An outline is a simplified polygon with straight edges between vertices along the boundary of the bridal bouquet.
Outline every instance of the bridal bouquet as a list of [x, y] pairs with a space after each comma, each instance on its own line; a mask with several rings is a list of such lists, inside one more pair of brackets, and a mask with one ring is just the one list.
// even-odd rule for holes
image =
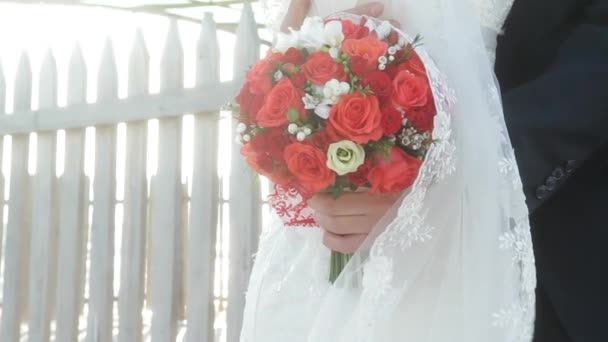
[[[312, 214], [306, 207], [306, 200], [316, 193], [331, 193], [336, 199], [345, 191], [368, 190], [371, 196], [376, 193], [399, 193], [411, 186], [416, 178], [426, 153], [431, 144], [434, 118], [436, 114], [435, 103], [424, 64], [414, 49], [420, 38], [409, 41], [388, 23], [362, 17], [355, 20], [337, 18], [324, 21], [320, 17], [306, 19], [301, 30], [281, 35], [276, 46], [248, 72], [245, 83], [236, 99], [239, 108], [237, 141], [242, 144], [241, 152], [250, 166], [258, 173], [267, 177], [274, 183], [276, 192], [271, 198], [271, 205], [288, 226], [315, 226]], [[335, 280], [350, 257], [333, 252], [329, 280]]]

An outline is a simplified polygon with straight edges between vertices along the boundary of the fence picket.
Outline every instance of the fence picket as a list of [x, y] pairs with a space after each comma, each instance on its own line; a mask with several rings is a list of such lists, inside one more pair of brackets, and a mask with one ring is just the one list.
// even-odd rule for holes
[[[188, 310], [187, 317], [189, 322], [186, 337], [186, 342], [213, 341], [214, 335], [213, 323], [214, 319], [214, 295], [213, 291], [215, 258], [215, 249], [217, 222], [219, 182], [217, 171], [217, 148], [211, 148], [218, 146], [219, 112], [201, 113], [195, 117], [194, 146], [194, 156], [190, 218], [189, 253], [187, 277], [188, 281]], [[197, 85], [209, 85], [219, 83], [219, 48], [216, 31], [216, 27], [211, 14], [207, 13], [202, 22], [197, 51], [196, 77]]]
[[[89, 287], [90, 291], [89, 311], [87, 329], [87, 341], [92, 342], [112, 342], [113, 305], [114, 299], [113, 293], [114, 265], [114, 246], [116, 174], [116, 126], [112, 125], [96, 127], [95, 152], [95, 161], [93, 214], [91, 232], [91, 254]], [[112, 42], [108, 39], [105, 45], [99, 70], [98, 89], [98, 101], [112, 100], [117, 98], [117, 74]]]
[[[4, 191], [5, 180], [3, 170], [4, 135], [3, 137], [0, 133], [0, 264], [3, 258], [3, 254], [2, 243], [4, 231], [4, 206], [5, 202], [4, 198], [5, 190]], [[6, 85], [4, 73], [2, 60], [0, 60], [0, 117], [4, 115], [6, 111], [5, 107], [6, 93]]]
[[[32, 212], [30, 213], [32, 222], [31, 249], [29, 272], [29, 306], [28, 341], [35, 342], [41, 342], [48, 341], [55, 286], [55, 264], [57, 235], [56, 230], [56, 217], [52, 206], [54, 202], [56, 137], [56, 133], [51, 131], [38, 134], [37, 159], [37, 167], [36, 174], [33, 178]], [[57, 107], [57, 78], [56, 63], [52, 53], [49, 49], [44, 59], [40, 75], [40, 108]]]
[[[27, 289], [27, 266], [29, 262], [28, 244], [30, 235], [30, 227], [28, 207], [30, 182], [28, 172], [29, 134], [21, 134], [12, 137], [11, 162], [9, 185], [10, 194], [6, 238], [3, 299], [2, 321], [0, 327], [0, 341], [7, 342], [18, 342], [20, 334], [20, 324], [24, 318], [25, 312]], [[24, 53], [20, 58], [15, 81], [15, 110], [29, 110], [31, 105], [32, 72], [28, 55]]]
[[[153, 190], [151, 240], [151, 272], [152, 282], [151, 297], [154, 313], [152, 321], [151, 334], [152, 342], [167, 342], [175, 340], [176, 334], [179, 297], [181, 293], [179, 289], [181, 241], [181, 213], [183, 202], [181, 191], [181, 118], [167, 118], [159, 120], [158, 153], [158, 172], [153, 178]], [[161, 91], [183, 88], [183, 52], [180, 40], [176, 21], [172, 20], [170, 26], [161, 62]]]
[[[119, 299], [119, 331], [118, 342], [142, 342], [142, 312], [144, 297], [144, 281], [145, 267], [147, 192], [146, 163], [147, 122], [139, 122], [129, 123], [127, 127], [127, 138], [126, 167], [128, 171], [125, 176], [124, 220], [121, 257], [121, 280]], [[129, 66], [129, 96], [148, 93], [149, 77], [149, 57], [141, 30], [138, 30], [132, 47]]]
[[[253, 261], [253, 255], [257, 249], [257, 241], [261, 218], [260, 206], [261, 208], [259, 181], [240, 156], [240, 147], [233, 144], [230, 183], [230, 270], [229, 295], [227, 313], [227, 342], [238, 342], [242, 323], [242, 312], [245, 302], [245, 293]], [[250, 3], [244, 4], [242, 17], [236, 32], [237, 36], [234, 65], [235, 79], [241, 79], [248, 67], [252, 65], [259, 57], [259, 41], [255, 22]], [[235, 122], [231, 132], [235, 132]]]
[[[88, 201], [86, 181], [83, 167], [84, 163], [85, 133], [84, 129], [72, 129], [65, 132], [65, 163], [64, 172], [59, 181], [60, 187], [59, 194], [59, 222], [58, 275], [57, 302], [62, 304], [57, 306], [57, 341], [77, 341], [79, 317], [84, 295], [84, 270], [85, 266], [88, 217]], [[80, 47], [77, 45], [73, 51], [69, 65], [68, 82], [68, 105], [86, 102], [86, 67]]]

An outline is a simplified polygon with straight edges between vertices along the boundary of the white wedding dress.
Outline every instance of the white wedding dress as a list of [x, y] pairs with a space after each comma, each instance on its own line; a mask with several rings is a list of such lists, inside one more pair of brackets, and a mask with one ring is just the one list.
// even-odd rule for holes
[[[417, 181], [378, 225], [333, 286], [327, 283], [330, 251], [322, 245], [320, 228], [285, 227], [277, 216], [262, 237], [250, 280], [241, 336], [241, 342], [527, 342], [532, 340], [534, 313], [535, 268], [526, 207], [517, 166], [504, 122], [500, 97], [492, 70], [497, 37], [513, 0], [434, 0], [384, 0], [386, 16], [401, 21], [405, 33], [424, 35], [423, 59], [432, 58], [443, 77], [431, 77], [432, 87], [444, 90], [445, 98], [437, 99], [438, 111], [433, 135], [437, 142], [429, 151]], [[325, 16], [356, 6], [357, 0], [313, 0], [311, 15]], [[285, 0], [268, 0], [265, 5], [279, 21], [286, 8]]]

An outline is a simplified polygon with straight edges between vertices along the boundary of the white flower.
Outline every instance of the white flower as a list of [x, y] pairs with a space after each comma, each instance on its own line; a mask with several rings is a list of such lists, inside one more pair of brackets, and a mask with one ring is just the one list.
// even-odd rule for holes
[[349, 93], [350, 89], [350, 84], [346, 82], [341, 82], [336, 79], [332, 79], [326, 83], [322, 91], [322, 94], [324, 98], [329, 104], [333, 104], [337, 103], [340, 97]]
[[311, 128], [307, 127], [304, 127], [303, 130], [304, 134], [307, 135], [307, 136], [312, 134], [312, 132]]
[[327, 154], [327, 167], [337, 173], [338, 175], [342, 176], [355, 171], [365, 162], [365, 151], [361, 145], [359, 145], [352, 141], [348, 140], [344, 140], [330, 144]]
[[326, 43], [325, 30], [324, 26], [323, 21], [320, 17], [307, 17], [304, 21], [299, 32], [299, 45], [302, 47], [307, 49], [311, 52], [316, 51], [323, 47]]
[[296, 134], [297, 130], [298, 132], [298, 128], [297, 124], [293, 123], [292, 123], [290, 124], [289, 124], [288, 128], [288, 132], [291, 134]]
[[367, 20], [364, 26], [368, 28], [370, 31], [370, 32], [375, 30], [376, 28], [376, 24], [371, 20]]
[[316, 109], [320, 102], [318, 99], [313, 96], [309, 94], [307, 94], [302, 98], [303, 104], [304, 102], [305, 109]]
[[283, 78], [284, 75], [282, 71], [281, 70], [277, 70], [274, 75], [274, 80], [277, 81], [278, 81]]
[[338, 48], [333, 47], [329, 49], [329, 54], [333, 59], [337, 59], [339, 56], [340, 52]]
[[244, 134], [242, 138], [244, 142], [248, 142], [251, 141], [251, 136], [247, 134]]
[[378, 58], [378, 62], [381, 64], [385, 64], [389, 61], [388, 60], [386, 56], [381, 56]]
[[300, 48], [299, 43], [299, 35], [297, 31], [292, 31], [289, 33], [284, 33], [280, 32], [277, 36], [277, 40], [274, 49], [275, 51], [283, 53], [287, 51], [290, 48]]
[[392, 46], [388, 48], [388, 53], [391, 55], [393, 55], [397, 53], [397, 51], [398, 51], [396, 46]]
[[379, 25], [377, 26], [375, 30], [379, 39], [382, 40], [386, 39], [390, 34], [392, 30], [392, 26], [389, 21], [384, 21]]
[[298, 132], [296, 137], [298, 141], [299, 141], [301, 142], [305, 140], [306, 136], [307, 135], [303, 132]]
[[339, 48], [344, 40], [344, 35], [342, 31], [342, 23], [339, 21], [330, 21], [325, 25], [324, 30], [324, 38], [326, 44], [333, 48]]
[[328, 104], [320, 104], [315, 110], [315, 114], [321, 118], [324, 119], [328, 119], [330, 114], [331, 108]]
[[241, 122], [241, 123], [238, 124], [236, 129], [238, 133], [244, 133], [246, 131], [247, 127], [245, 124]]

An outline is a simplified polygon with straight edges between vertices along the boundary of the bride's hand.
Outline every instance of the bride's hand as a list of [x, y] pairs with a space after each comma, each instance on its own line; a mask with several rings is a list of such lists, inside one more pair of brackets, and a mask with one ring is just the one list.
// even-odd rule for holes
[[371, 196], [366, 192], [347, 192], [335, 201], [330, 194], [317, 194], [309, 201], [309, 205], [315, 212], [315, 220], [324, 231], [323, 242], [331, 250], [343, 253], [354, 253], [363, 242], [372, 229], [399, 198], [399, 194], [379, 194]]
[[[300, 27], [309, 11], [311, 4], [311, 0], [291, 0], [287, 13], [281, 27], [281, 31], [287, 32], [289, 28], [297, 29]], [[347, 12], [359, 15], [365, 15], [373, 17], [378, 17], [383, 13], [384, 7], [382, 3], [378, 2], [372, 2], [365, 4], [346, 11]]]

